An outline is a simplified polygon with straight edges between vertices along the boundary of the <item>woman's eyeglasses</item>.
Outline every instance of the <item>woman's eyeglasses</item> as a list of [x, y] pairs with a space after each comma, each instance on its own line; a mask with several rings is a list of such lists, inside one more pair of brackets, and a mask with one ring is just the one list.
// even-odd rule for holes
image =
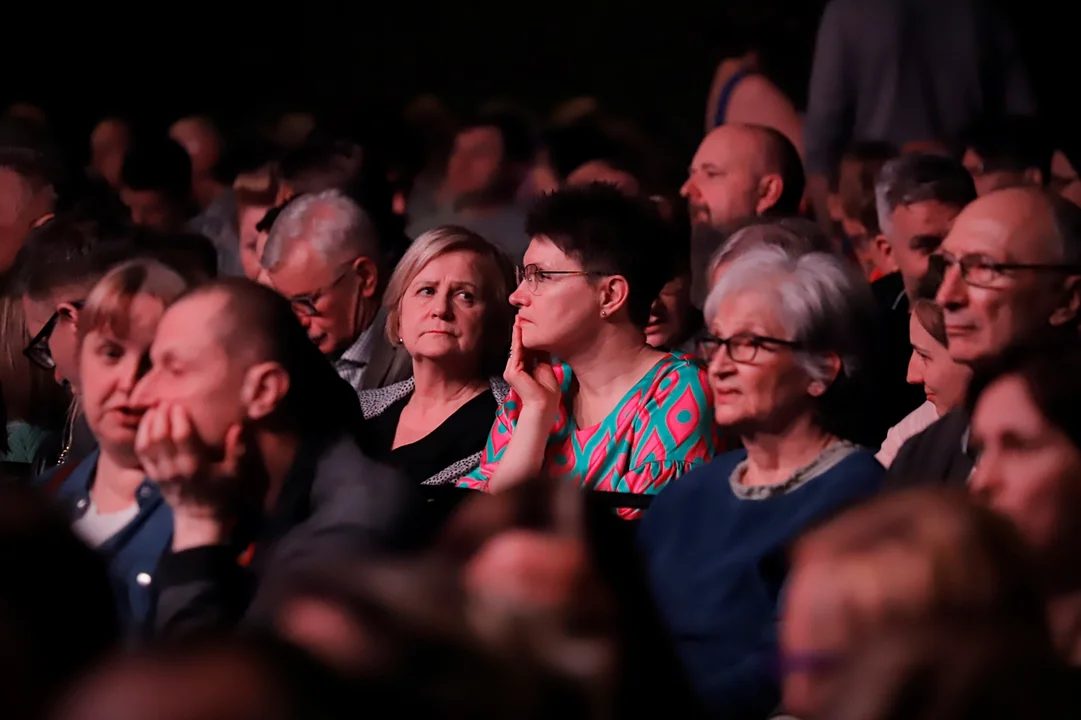
[[608, 273], [593, 271], [542, 270], [536, 264], [530, 264], [523, 267], [516, 267], [516, 280], [520, 286], [524, 281], [532, 293], [536, 294], [541, 283], [557, 276], [603, 276]]
[[700, 338], [698, 342], [701, 357], [708, 361], [712, 360], [721, 347], [725, 347], [729, 357], [733, 362], [746, 364], [751, 363], [756, 359], [759, 349], [764, 348], [768, 351], [782, 347], [795, 349], [801, 346], [799, 342], [748, 333], [740, 333], [727, 338], [722, 338], [710, 335]]
[[[23, 351], [24, 356], [37, 366], [45, 370], [54, 370], [55, 364], [49, 345], [50, 338], [62, 314], [62, 310], [56, 310], [38, 333], [33, 337]], [[82, 308], [83, 300], [67, 303], [78, 310]]]

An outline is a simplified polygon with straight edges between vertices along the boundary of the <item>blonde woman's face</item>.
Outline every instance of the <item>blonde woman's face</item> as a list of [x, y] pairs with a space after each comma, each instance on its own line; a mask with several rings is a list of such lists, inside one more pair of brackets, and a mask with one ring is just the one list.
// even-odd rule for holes
[[134, 457], [133, 450], [135, 435], [144, 410], [131, 402], [131, 391], [149, 368], [149, 351], [158, 324], [164, 311], [164, 304], [158, 299], [145, 294], [137, 294], [130, 303], [127, 331], [122, 338], [107, 327], [95, 328], [87, 333], [81, 344], [79, 362], [81, 401], [90, 428], [102, 447], [114, 453]]
[[399, 334], [403, 344], [414, 359], [422, 358], [438, 362], [457, 363], [475, 367], [479, 363], [483, 345], [486, 305], [482, 274], [476, 253], [468, 251], [452, 251], [436, 257], [421, 269], [405, 289], [400, 305]]

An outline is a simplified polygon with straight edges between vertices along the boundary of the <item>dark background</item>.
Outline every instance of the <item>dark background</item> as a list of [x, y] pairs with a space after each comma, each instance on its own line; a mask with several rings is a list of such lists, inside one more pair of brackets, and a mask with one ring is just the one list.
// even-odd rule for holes
[[[479, 0], [457, 3], [406, 0], [350, 3], [313, 0], [284, 4], [200, 1], [95, 7], [36, 5], [11, 14], [0, 53], [4, 68], [3, 101], [32, 101], [46, 109], [64, 143], [83, 153], [89, 128], [102, 114], [121, 111], [150, 123], [164, 123], [189, 112], [211, 112], [234, 131], [243, 131], [259, 114], [287, 108], [317, 110], [331, 108], [350, 116], [365, 116], [377, 124], [393, 117], [405, 101], [421, 92], [436, 92], [453, 110], [465, 111], [481, 100], [497, 97], [517, 100], [542, 113], [559, 100], [586, 93], [597, 97], [605, 108], [634, 119], [676, 155], [689, 157], [701, 135], [706, 94], [716, 62], [756, 44], [764, 48], [768, 73], [803, 108], [817, 21], [826, 0], [670, 0], [630, 3], [594, 0], [513, 3]], [[1074, 114], [1074, 72], [1080, 51], [1070, 5], [1033, 0], [1000, 3], [1011, 18], [1027, 58], [1045, 119], [1058, 130], [1071, 129]]]

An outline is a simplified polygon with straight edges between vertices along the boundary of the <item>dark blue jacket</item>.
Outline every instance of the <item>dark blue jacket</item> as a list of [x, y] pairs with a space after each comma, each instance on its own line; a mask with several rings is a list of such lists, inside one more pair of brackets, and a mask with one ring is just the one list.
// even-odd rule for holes
[[[135, 493], [139, 508], [138, 515], [127, 525], [97, 549], [107, 558], [111, 584], [114, 589], [121, 626], [129, 636], [140, 634], [150, 616], [153, 605], [154, 577], [159, 559], [170, 546], [173, 532], [173, 518], [171, 510], [153, 481], [146, 478]], [[54, 491], [54, 499], [69, 515], [74, 522], [85, 513], [90, 503], [89, 492], [93, 482], [100, 451], [96, 449], [82, 460]], [[38, 483], [46, 487], [55, 470], [42, 476]]]

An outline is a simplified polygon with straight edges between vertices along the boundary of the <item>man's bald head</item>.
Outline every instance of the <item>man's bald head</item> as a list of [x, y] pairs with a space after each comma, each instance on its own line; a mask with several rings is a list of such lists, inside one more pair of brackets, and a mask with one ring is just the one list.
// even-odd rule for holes
[[272, 362], [281, 366], [289, 377], [290, 387], [279, 414], [291, 425], [302, 428], [323, 428], [328, 432], [354, 428], [359, 410], [355, 392], [341, 379], [322, 353], [309, 339], [307, 333], [296, 317], [288, 300], [272, 290], [243, 278], [224, 278], [199, 286], [179, 301], [202, 300], [213, 320], [210, 324], [216, 339], [233, 362], [240, 363], [245, 369], [261, 363]]
[[959, 232], [981, 232], [988, 237], [993, 235], [1002, 238], [1004, 251], [1016, 263], [1081, 265], [1081, 208], [1057, 195], [1042, 188], [1031, 186], [1018, 186], [996, 190], [973, 201], [956, 219], [961, 225]]
[[681, 192], [688, 199], [695, 223], [725, 228], [757, 216], [785, 216], [797, 213], [804, 190], [805, 178], [801, 160], [794, 146], [784, 135], [773, 129], [757, 125], [725, 124], [711, 131], [701, 143], [692, 163], [689, 177]]

